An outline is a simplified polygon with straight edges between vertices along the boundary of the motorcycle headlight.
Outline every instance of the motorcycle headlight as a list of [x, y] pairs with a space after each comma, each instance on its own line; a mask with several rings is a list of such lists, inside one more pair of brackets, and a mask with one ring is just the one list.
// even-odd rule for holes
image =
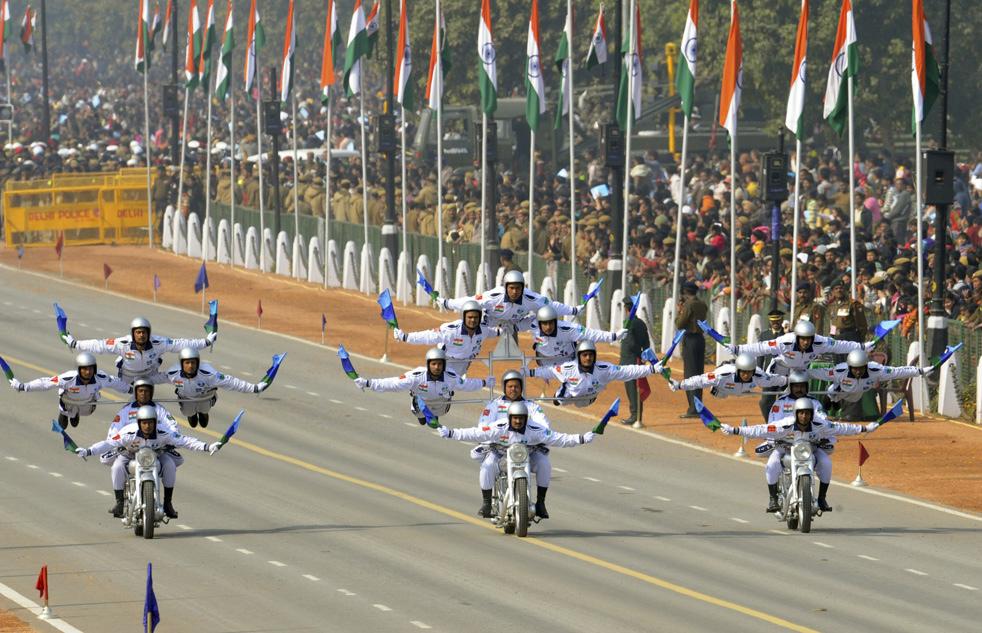
[[156, 454], [152, 449], [146, 448], [141, 448], [136, 455], [136, 459], [141, 468], [147, 469], [151, 468], [156, 460]]
[[511, 461], [515, 463], [521, 463], [527, 461], [528, 457], [528, 450], [526, 446], [522, 444], [514, 444], [508, 448], [508, 456]]
[[803, 444], [796, 444], [792, 449], [793, 458], [797, 461], [809, 461], [813, 453], [809, 444], [801, 443]]

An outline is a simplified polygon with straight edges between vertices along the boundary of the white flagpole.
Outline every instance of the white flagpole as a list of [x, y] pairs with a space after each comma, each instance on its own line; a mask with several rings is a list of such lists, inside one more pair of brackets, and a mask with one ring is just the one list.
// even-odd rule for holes
[[736, 220], [736, 205], [735, 192], [737, 183], [736, 172], [736, 149], [737, 139], [735, 133], [730, 139], [730, 177], [731, 181], [730, 192], [730, 286], [730, 316], [729, 334], [732, 344], [736, 345], [738, 341], [736, 326], [736, 268], [735, 245], [737, 237]]
[[328, 288], [328, 243], [330, 239], [331, 209], [331, 152], [332, 144], [331, 140], [332, 134], [332, 101], [333, 92], [333, 86], [328, 88], [328, 98], [326, 106], [327, 110], [327, 121], [325, 129], [325, 136], [324, 143], [326, 156], [325, 161], [326, 166], [325, 173], [325, 201], [324, 205], [325, 225], [325, 235], [322, 253], [323, 257], [324, 273], [324, 288]]
[[202, 261], [206, 261], [208, 257], [208, 251], [209, 239], [208, 228], [210, 216], [211, 202], [211, 163], [212, 117], [211, 81], [209, 77], [208, 85], [205, 86], [205, 91], [207, 102], [206, 149], [205, 193], [206, 203], [206, 208], [205, 219], [202, 225]]
[[480, 261], [478, 274], [483, 276], [483, 288], [488, 289], [488, 279], [485, 275], [487, 223], [486, 216], [487, 192], [487, 123], [488, 125], [487, 113], [482, 109], [481, 178], [481, 214], [480, 225], [481, 229], [480, 244]]
[[[915, 204], [916, 212], [917, 230], [916, 235], [917, 239], [916, 252], [917, 261], [918, 291], [918, 359], [917, 364], [923, 366], [927, 358], [924, 346], [925, 341], [924, 312], [924, 289], [923, 282], [924, 278], [923, 249], [923, 225], [922, 186], [921, 177], [922, 161], [921, 150], [922, 136], [921, 121], [915, 121], [916, 163], [915, 183], [916, 191], [916, 200]], [[926, 380], [922, 378], [920, 382], [920, 403], [919, 412], [923, 415], [928, 397]]]
[[265, 237], [264, 208], [265, 203], [264, 198], [263, 157], [262, 140], [262, 124], [261, 111], [262, 107], [261, 90], [262, 81], [258, 71], [258, 55], [257, 57], [257, 68], [254, 83], [256, 90], [256, 110], [257, 144], [258, 157], [257, 159], [259, 190], [259, 222], [260, 226], [259, 231], [260, 255], [259, 270], [266, 273], [266, 244]]
[[191, 90], [186, 87], [184, 101], [181, 140], [180, 139], [181, 146], [180, 167], [178, 184], [177, 213], [182, 213], [182, 200], [184, 185], [184, 172], [186, 149], [187, 126], [188, 112], [188, 106]]
[[[6, 86], [7, 103], [12, 103], [11, 90], [11, 81], [9, 64], [7, 65], [4, 72], [5, 76]], [[8, 123], [8, 142], [12, 143], [14, 142], [13, 133], [13, 118]]]
[[363, 58], [357, 62], [359, 65], [359, 87], [360, 109], [361, 153], [363, 218], [364, 230], [364, 248], [367, 249], [369, 242], [369, 232], [368, 203], [367, 190], [368, 186], [367, 173], [367, 161], [365, 107], [364, 92], [364, 73]]
[[230, 261], [230, 267], [234, 268], [235, 264], [235, 221], [236, 199], [236, 169], [235, 165], [236, 155], [236, 149], [235, 140], [236, 134], [235, 111], [235, 92], [232, 83], [232, 72], [231, 63], [227, 70], [228, 72], [229, 90], [228, 94], [230, 114], [230, 122], [231, 126], [230, 133], [231, 144], [230, 167], [230, 176], [231, 192], [229, 237], [230, 241], [229, 245], [231, 254]]
[[800, 187], [801, 157], [802, 145], [800, 139], [796, 139], [795, 152], [795, 177], [793, 211], [793, 231], [792, 254], [791, 283], [790, 312], [789, 320], [794, 326], [794, 319], [796, 303], [797, 279], [798, 246], [800, 219]]
[[688, 141], [689, 117], [685, 116], [683, 120], [683, 132], [679, 178], [680, 192], [678, 204], [678, 211], [676, 221], [675, 252], [673, 269], [672, 302], [672, 315], [674, 320], [679, 299], [679, 291], [681, 268], [681, 252], [683, 217], [682, 210], [686, 197], [686, 172]]
[[[577, 267], [576, 258], [576, 194], [575, 161], [574, 149], [575, 145], [574, 122], [575, 121], [573, 96], [574, 92], [573, 85], [574, 68], [573, 63], [573, 5], [572, 0], [567, 0], [567, 10], [569, 19], [570, 29], [567, 34], [568, 56], [566, 62], [566, 69], [568, 90], [565, 97], [568, 101], [569, 156], [568, 180], [570, 187], [570, 206], [571, 244], [570, 259], [573, 301], [578, 296], [576, 276]], [[563, 297], [563, 289], [557, 288], [556, 292]]]
[[[528, 221], [528, 255], [527, 274], [528, 286], [534, 288], [533, 267], [534, 239], [534, 198], [535, 176], [535, 157], [536, 135], [535, 130], [530, 130], [530, 154], [529, 177], [529, 198]], [[529, 90], [535, 90], [530, 85]]]
[[[440, 27], [441, 7], [441, 0], [435, 0], [435, 12], [437, 25], [435, 29], [436, 39], [437, 62], [439, 70], [433, 80], [437, 84], [433, 87], [438, 89], [437, 114], [437, 216], [436, 220], [438, 251], [436, 266], [438, 273], [434, 275], [434, 283], [439, 279], [441, 284], [446, 284], [443, 266], [444, 246], [443, 222], [442, 151], [442, 140], [443, 136], [442, 123], [442, 94], [443, 90], [442, 45], [442, 31]], [[444, 287], [436, 287], [437, 292], [444, 293]]]
[[153, 215], [151, 185], [151, 141], [149, 131], [149, 112], [148, 89], [149, 59], [149, 53], [145, 46], [144, 53], [145, 58], [143, 75], [144, 79], [144, 106], [145, 122], [144, 129], [145, 139], [144, 146], [146, 157], [146, 178], [147, 200], [148, 224], [148, 247], [152, 249], [153, 245]]
[[635, 61], [637, 54], [636, 29], [636, 0], [631, 0], [629, 11], [629, 47], [627, 63], [628, 80], [627, 85], [627, 111], [625, 137], [625, 152], [623, 208], [622, 225], [623, 223], [622, 242], [621, 277], [621, 287], [625, 296], [629, 295], [627, 265], [629, 252], [628, 243], [629, 232], [630, 186], [630, 175], [631, 139], [634, 115], [633, 108]]
[[856, 247], [855, 224], [855, 190], [853, 162], [854, 150], [854, 127], [853, 104], [853, 78], [850, 74], [847, 78], [848, 84], [847, 88], [848, 98], [848, 112], [849, 154], [847, 162], [847, 166], [849, 173], [849, 206], [850, 246], [851, 286], [851, 300], [857, 300], [856, 275]]
[[[406, 112], [404, 107], [400, 107], [401, 115], [401, 197], [402, 223], [402, 250], [404, 251], [406, 283], [410, 285], [412, 266], [409, 255], [408, 246], [407, 211], [407, 184], [406, 161]], [[411, 291], [405, 294], [404, 305], [407, 305], [410, 300]]]
[[[294, 88], [291, 101], [292, 117], [292, 143], [293, 165], [293, 193], [295, 229], [294, 242], [298, 247], [297, 251], [298, 255], [298, 262], [303, 258], [303, 254], [299, 248], [300, 244], [298, 192], [299, 183], [298, 172], [298, 155], [297, 138], [298, 134], [297, 125], [296, 98], [296, 88]], [[292, 273], [295, 278], [299, 279], [299, 266], [295, 265]]]

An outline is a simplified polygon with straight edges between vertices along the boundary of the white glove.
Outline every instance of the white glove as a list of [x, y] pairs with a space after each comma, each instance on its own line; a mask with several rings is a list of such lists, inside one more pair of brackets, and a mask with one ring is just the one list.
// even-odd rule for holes
[[650, 374], [653, 375], [658, 374], [662, 372], [663, 368], [661, 361], [656, 362], [650, 365]]
[[721, 424], [720, 429], [724, 434], [729, 435], [730, 435], [734, 433], [734, 429], [735, 428], [730, 425], [726, 424]]
[[12, 378], [9, 382], [12, 389], [16, 391], [25, 391], [25, 387], [23, 383], [16, 378]]
[[935, 369], [936, 368], [932, 365], [932, 366], [922, 367], [918, 370], [921, 376], [926, 376], [932, 373]]
[[214, 455], [222, 448], [222, 444], [220, 442], [216, 442], [208, 445], [208, 451], [210, 455]]
[[261, 381], [255, 385], [254, 393], [261, 393], [269, 387], [269, 383], [265, 382], [266, 381]]
[[440, 425], [437, 430], [438, 434], [443, 438], [449, 438], [451, 435], [451, 431], [448, 427]]
[[869, 351], [873, 350], [875, 346], [875, 342], [869, 341], [871, 342], [865, 342], [863, 346], [865, 351]]
[[67, 333], [61, 337], [65, 343], [69, 348], [73, 349], [77, 346], [77, 341], [74, 336], [69, 333]]
[[865, 432], [869, 433], [874, 431], [880, 426], [879, 422], [871, 422], [867, 424], [866, 424], [864, 428]]
[[582, 435], [583, 444], [591, 443], [595, 439], [596, 435], [594, 432], [590, 431]]
[[218, 335], [218, 333], [216, 332], [212, 332], [207, 334], [206, 339], [207, 345], [211, 346], [212, 345], [214, 344], [217, 339]]
[[368, 379], [362, 377], [358, 377], [354, 381], [357, 387], [358, 387], [362, 390], [364, 390], [368, 384]]
[[403, 341], [403, 342], [407, 340], [407, 336], [402, 330], [398, 328], [393, 328], [393, 338], [397, 341]]
[[92, 454], [91, 453], [88, 448], [78, 447], [75, 452], [77, 456], [84, 460], [87, 457]]
[[671, 391], [674, 392], [678, 391], [680, 388], [680, 384], [677, 380], [671, 379], [669, 381], [669, 386]]
[[484, 383], [485, 387], [489, 389], [493, 389], [496, 383], [496, 380], [494, 376], [488, 376], [485, 380], [484, 378]]
[[573, 307], [573, 311], [572, 316], [576, 316], [585, 311], [587, 306], [588, 305], [584, 303], [577, 306]]
[[627, 334], [629, 330], [626, 328], [622, 328], [616, 332], [613, 341], [622, 341]]

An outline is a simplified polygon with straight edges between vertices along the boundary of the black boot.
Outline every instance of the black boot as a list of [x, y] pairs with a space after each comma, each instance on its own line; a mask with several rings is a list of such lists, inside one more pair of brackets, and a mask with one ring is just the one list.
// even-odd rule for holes
[[479, 516], [486, 518], [490, 518], [493, 516], [492, 505], [492, 490], [486, 490], [482, 489], [483, 502], [481, 507], [478, 512]]
[[72, 427], [77, 427], [79, 423], [79, 416], [77, 415], [70, 419], [70, 423]]
[[58, 418], [58, 422], [60, 426], [63, 430], [67, 429], [69, 422], [67, 416], [63, 414], [59, 414]]
[[831, 512], [833, 509], [828, 503], [826, 499], [826, 495], [830, 484], [828, 483], [820, 482], [817, 502], [819, 509], [823, 512]]
[[167, 517], [173, 519], [178, 518], [178, 513], [172, 504], [172, 500], [174, 488], [172, 487], [168, 488], [164, 487], [164, 512]]
[[187, 418], [189, 424], [192, 428], [196, 428], [198, 424], [198, 416], [197, 414], [193, 414]]
[[549, 515], [545, 505], [545, 499], [548, 489], [547, 487], [537, 486], [537, 498], [535, 504], [535, 515], [542, 519], [548, 519]]
[[780, 511], [780, 506], [778, 500], [778, 484], [768, 484], [769, 502], [765, 512], [774, 513]]
[[115, 505], [108, 511], [113, 515], [114, 518], [123, 518], [124, 494], [122, 490], [114, 490], [116, 501]]
[[198, 417], [198, 422], [201, 427], [205, 429], [208, 425], [209, 419], [209, 414], [203, 413], [199, 413], [197, 417]]

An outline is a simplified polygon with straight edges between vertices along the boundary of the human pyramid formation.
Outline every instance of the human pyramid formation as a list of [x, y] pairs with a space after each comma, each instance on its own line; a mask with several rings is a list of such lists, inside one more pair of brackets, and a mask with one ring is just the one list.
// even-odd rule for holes
[[[63, 435], [66, 448], [73, 450], [83, 459], [96, 454], [102, 463], [110, 467], [115, 503], [109, 511], [115, 518], [123, 518], [125, 484], [128, 466], [140, 449], [149, 448], [156, 453], [160, 463], [164, 495], [163, 510], [167, 518], [179, 517], [172, 501], [177, 469], [184, 461], [177, 448], [217, 453], [235, 432], [240, 415], [220, 441], [209, 444], [181, 433], [174, 417], [154, 396], [155, 385], [165, 383], [173, 384], [177, 403], [192, 427], [208, 427], [211, 408], [216, 404], [218, 389], [248, 393], [262, 393], [270, 386], [285, 355], [274, 356], [272, 365], [260, 382], [252, 383], [221, 372], [200, 359], [200, 350], [214, 345], [218, 336], [217, 302], [212, 301], [206, 337], [198, 339], [175, 339], [152, 334], [150, 321], [141, 317], [131, 320], [129, 335], [104, 339], [78, 340], [67, 329], [67, 314], [55, 303], [55, 309], [60, 337], [69, 348], [79, 352], [75, 358], [75, 369], [23, 382], [15, 378], [8, 364], [0, 357], [0, 363], [12, 388], [18, 392], [58, 390], [58, 418], [51, 428]], [[67, 434], [66, 428], [79, 426], [80, 418], [92, 415], [100, 403], [100, 391], [107, 388], [132, 397], [113, 417], [105, 439], [86, 447], [78, 447]], [[116, 354], [116, 376], [98, 369], [96, 354]], [[165, 353], [178, 353], [178, 363], [162, 371]]]
[[[545, 501], [552, 473], [548, 447], [567, 447], [593, 442], [596, 431], [575, 435], [554, 432], [541, 406], [526, 394], [525, 378], [529, 376], [560, 382], [554, 396], [546, 398], [558, 406], [589, 406], [612, 381], [632, 381], [658, 373], [666, 378], [672, 391], [709, 389], [716, 398], [746, 394], [757, 388], [786, 390], [769, 406], [766, 424], [738, 428], [720, 423], [696, 397], [696, 404], [704, 423], [715, 431], [767, 440], [758, 454], [769, 455], [765, 476], [768, 488], [767, 513], [779, 510], [777, 484], [783, 457], [794, 438], [806, 433], [814, 445], [819, 481], [818, 508], [831, 511], [826, 495], [832, 475], [831, 456], [837, 436], [872, 432], [892, 416], [863, 425], [829, 421], [822, 402], [853, 403], [884, 381], [930, 374], [948, 359], [957, 346], [927, 367], [893, 367], [870, 361], [867, 353], [900, 322], [883, 322], [877, 327], [875, 340], [865, 343], [841, 341], [816, 334], [814, 324], [801, 320], [792, 332], [761, 343], [727, 346], [736, 359], [709, 372], [674, 381], [666, 365], [681, 337], [681, 331], [660, 361], [649, 347], [640, 354], [645, 363], [620, 365], [597, 360], [596, 343], [624, 341], [635, 326], [647, 331], [636, 317], [638, 296], [624, 299], [629, 315], [620, 331], [600, 331], [558, 319], [562, 316], [574, 317], [584, 310], [590, 295], [578, 307], [559, 303], [526, 288], [522, 272], [509, 271], [500, 286], [475, 297], [441, 299], [420, 273], [419, 283], [443, 309], [459, 311], [461, 318], [422, 332], [405, 332], [400, 329], [387, 291], [379, 299], [383, 317], [389, 324], [397, 341], [434, 346], [425, 353], [425, 364], [396, 377], [368, 378], [358, 376], [343, 345], [339, 350], [343, 369], [359, 388], [379, 392], [409, 392], [412, 412], [421, 425], [430, 424], [444, 438], [477, 443], [470, 456], [481, 461], [479, 483], [483, 499], [478, 515], [492, 518], [492, 488], [506, 447], [518, 443], [531, 447], [530, 470], [536, 475], [537, 493], [534, 512], [540, 520], [549, 517]], [[485, 339], [508, 335], [516, 341], [518, 332], [531, 332], [536, 367], [523, 366], [502, 374], [502, 395], [494, 397], [495, 376], [479, 379], [466, 377], [469, 366], [479, 355]], [[455, 392], [476, 391], [486, 388], [492, 392], [475, 427], [447, 428], [438, 419], [449, 412]], [[846, 361], [826, 369], [809, 369], [811, 362], [826, 354], [847, 354]], [[821, 400], [809, 395], [809, 381], [815, 379], [831, 383]], [[699, 325], [706, 333], [723, 343], [726, 339], [702, 321]], [[771, 359], [766, 370], [758, 367], [758, 358]]]

